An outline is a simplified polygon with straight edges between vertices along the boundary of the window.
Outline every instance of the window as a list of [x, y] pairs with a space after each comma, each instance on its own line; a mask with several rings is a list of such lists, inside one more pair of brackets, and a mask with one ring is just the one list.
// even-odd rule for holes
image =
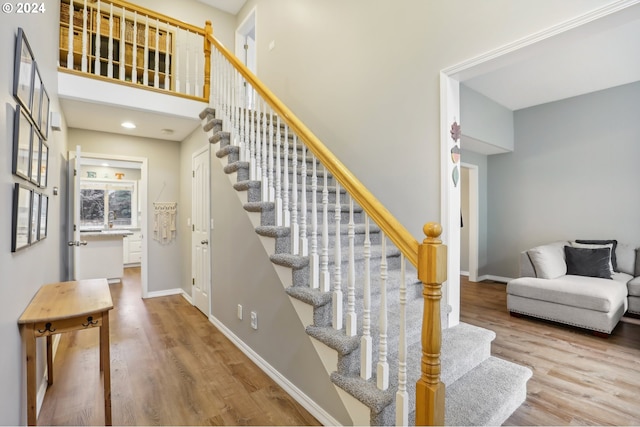
[[137, 227], [138, 222], [137, 205], [137, 182], [121, 180], [81, 180], [80, 199], [80, 229], [113, 228]]

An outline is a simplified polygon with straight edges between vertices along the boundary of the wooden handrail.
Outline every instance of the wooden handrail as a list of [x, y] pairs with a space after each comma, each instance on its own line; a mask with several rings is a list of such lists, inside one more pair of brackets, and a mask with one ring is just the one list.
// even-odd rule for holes
[[417, 267], [418, 263], [418, 251], [419, 243], [411, 234], [378, 200], [351, 172], [344, 164], [334, 156], [331, 152], [302, 122], [288, 107], [284, 104], [240, 61], [232, 54], [211, 34], [204, 36], [212, 43], [234, 67], [251, 85], [306, 145], [309, 149], [333, 175], [413, 265]]

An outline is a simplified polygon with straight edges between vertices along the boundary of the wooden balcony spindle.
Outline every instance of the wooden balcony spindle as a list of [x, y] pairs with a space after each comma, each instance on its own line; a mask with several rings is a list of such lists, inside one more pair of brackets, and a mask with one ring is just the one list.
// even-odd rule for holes
[[418, 250], [418, 277], [423, 284], [423, 292], [424, 304], [422, 330], [422, 342], [421, 377], [416, 384], [416, 425], [444, 425], [444, 410], [445, 387], [440, 378], [441, 367], [440, 363], [441, 339], [440, 305], [442, 296], [442, 283], [446, 281], [447, 275], [447, 249], [439, 238], [442, 232], [442, 227], [436, 223], [427, 223], [423, 229], [426, 237]]
[[401, 255], [400, 301], [400, 317], [399, 322], [400, 328], [398, 358], [398, 388], [396, 394], [396, 426], [407, 426], [408, 422], [409, 408], [408, 410], [409, 396], [407, 390], [407, 343], [406, 336], [407, 324], [406, 313], [407, 293], [405, 269], [405, 260], [404, 255]]
[[[204, 50], [204, 79], [203, 96], [207, 102], [209, 102], [211, 87], [211, 78], [210, 74], [211, 62], [211, 43], [210, 39], [213, 35], [213, 30], [211, 21], [207, 20], [205, 23]], [[168, 35], [167, 38], [168, 41]]]

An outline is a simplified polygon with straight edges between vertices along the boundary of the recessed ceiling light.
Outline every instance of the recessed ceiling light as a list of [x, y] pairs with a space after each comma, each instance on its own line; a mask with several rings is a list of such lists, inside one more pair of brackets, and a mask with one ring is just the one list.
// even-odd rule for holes
[[161, 130], [161, 133], [165, 135], [171, 135], [175, 132], [174, 131], [173, 129], [168, 129], [166, 128]]
[[109, 164], [105, 162], [106, 163], [102, 163], [101, 166], [105, 167], [109, 167]]
[[120, 124], [122, 125], [121, 126], [128, 129], [135, 129], [136, 127], [136, 125], [134, 123], [130, 122], [124, 122]]

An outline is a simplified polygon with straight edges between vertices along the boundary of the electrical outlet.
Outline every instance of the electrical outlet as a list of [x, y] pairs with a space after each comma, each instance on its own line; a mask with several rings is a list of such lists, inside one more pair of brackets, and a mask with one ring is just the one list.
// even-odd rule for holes
[[242, 320], [243, 318], [243, 309], [241, 304], [238, 304], [237, 307], [237, 316], [239, 320]]
[[253, 311], [251, 313], [251, 328], [254, 328], [252, 329], [257, 330], [258, 328], [258, 324], [257, 313]]

